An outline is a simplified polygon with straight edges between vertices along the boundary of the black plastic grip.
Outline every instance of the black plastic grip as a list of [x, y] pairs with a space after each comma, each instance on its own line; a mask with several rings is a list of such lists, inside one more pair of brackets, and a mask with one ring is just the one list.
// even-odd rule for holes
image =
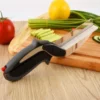
[[50, 54], [54, 56], [60, 57], [64, 57], [66, 54], [66, 50], [63, 49], [54, 44], [47, 44], [43, 45], [43, 50], [44, 50]]
[[39, 64], [44, 61], [45, 62], [48, 64], [52, 56], [45, 52], [46, 51], [43, 51], [39, 52], [30, 58], [28, 59], [24, 62], [18, 64], [10, 71], [6, 73], [7, 72], [4, 72], [4, 76], [7, 80], [12, 81], [16, 81], [20, 79], [30, 72], [32, 70]]
[[[48, 64], [53, 54], [53, 56], [56, 56], [58, 57], [65, 56], [66, 52], [66, 51], [60, 48], [54, 44], [50, 42], [46, 41], [33, 40], [32, 44], [27, 47], [21, 51], [10, 60], [6, 66], [6, 70], [4, 72], [4, 76], [7, 80], [12, 81], [16, 81], [20, 79], [26, 75], [32, 70], [39, 64], [44, 61], [45, 62]], [[27, 59], [23, 61], [24, 57], [28, 56], [27, 53], [28, 55], [31, 51], [34, 52], [34, 49], [40, 46], [41, 46], [42, 46], [41, 51], [39, 51], [37, 50], [38, 53], [34, 54], [32, 53], [31, 55], [33, 56], [31, 56]]]
[[25, 56], [30, 52], [36, 48], [44, 44], [48, 43], [48, 41], [43, 41], [33, 40], [32, 43], [33, 44], [31, 44], [22, 50], [17, 54], [8, 62], [6, 66], [8, 67], [6, 69], [5, 72], [6, 73], [10, 71], [16, 66], [17, 66], [17, 65], [24, 56]]

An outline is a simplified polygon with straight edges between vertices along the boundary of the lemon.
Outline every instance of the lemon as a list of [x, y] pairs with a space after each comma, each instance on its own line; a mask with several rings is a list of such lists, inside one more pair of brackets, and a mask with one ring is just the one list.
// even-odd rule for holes
[[53, 0], [53, 1], [50, 5], [49, 9], [49, 13], [50, 19], [54, 20], [57, 19], [67, 19], [70, 15], [70, 8], [68, 4], [65, 0]]

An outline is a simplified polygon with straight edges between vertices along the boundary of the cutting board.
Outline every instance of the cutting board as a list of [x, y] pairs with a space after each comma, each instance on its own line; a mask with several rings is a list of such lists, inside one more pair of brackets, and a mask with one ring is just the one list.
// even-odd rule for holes
[[[95, 41], [92, 40], [92, 37], [95, 35], [100, 35], [100, 33], [94, 32], [96, 33], [93, 33], [85, 43], [71, 55], [69, 57], [65, 57], [61, 58], [53, 57], [52, 58], [50, 62], [53, 63], [60, 64], [68, 66], [75, 67], [83, 68], [96, 71], [100, 71], [100, 44], [95, 42]], [[14, 55], [27, 46], [31, 43], [34, 38], [35, 37], [30, 36], [30, 31], [33, 30], [29, 28], [27, 24], [27, 22], [23, 27], [23, 24], [20, 28], [20, 34], [18, 35], [12, 40], [8, 48], [10, 54]], [[56, 33], [63, 36], [63, 35], [67, 34], [67, 31], [63, 30], [54, 30], [55, 32]], [[48, 14], [43, 14], [43, 15], [38, 18], [48, 19], [46, 18], [48, 18]], [[22, 37], [19, 35], [22, 34], [23, 34]], [[20, 23], [22, 23], [21, 21]]]

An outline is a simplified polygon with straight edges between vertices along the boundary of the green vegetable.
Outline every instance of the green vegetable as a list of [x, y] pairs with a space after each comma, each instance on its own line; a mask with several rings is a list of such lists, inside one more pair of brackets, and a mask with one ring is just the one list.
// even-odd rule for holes
[[98, 38], [100, 41], [100, 36]]
[[38, 37], [40, 40], [42, 36], [43, 37], [50, 35], [54, 33], [53, 29], [52, 31], [46, 32], [42, 34], [41, 33]]
[[[71, 10], [71, 12], [74, 12], [74, 11], [79, 13], [82, 14], [86, 19], [89, 19], [92, 18], [93, 19], [99, 16], [98, 15], [94, 14], [93, 13], [87, 12], [86, 11]], [[72, 15], [69, 15], [72, 16]], [[71, 14], [72, 14], [72, 13]]]
[[71, 13], [69, 19], [63, 20], [58, 20], [60, 19], [56, 20], [44, 19], [29, 19], [28, 22], [29, 27], [34, 29], [37, 28], [35, 29], [40, 28], [48, 28], [55, 29], [59, 29], [72, 30], [70, 29], [75, 28], [86, 21], [86, 20], [91, 19], [93, 19], [93, 23], [99, 27], [97, 31], [100, 32], [100, 16], [97, 15], [89, 12], [75, 10], [71, 10]]
[[93, 40], [94, 40], [99, 43], [100, 43], [100, 36], [93, 36]]
[[86, 19], [83, 14], [80, 13], [76, 11], [71, 11], [71, 16], [70, 17], [74, 16], [73, 17], [74, 19], [76, 15], [76, 19], [78, 17], [86, 20]]
[[31, 35], [37, 38], [38, 39], [45, 40], [49, 40], [47, 41], [53, 42], [61, 38], [62, 37], [54, 33], [54, 31], [50, 29], [39, 29], [34, 31], [33, 32], [32, 30]]
[[37, 39], [40, 35], [41, 35], [45, 33], [51, 32], [50, 31], [50, 29], [47, 29], [43, 30], [43, 28], [41, 31], [36, 34]]
[[60, 39], [61, 37], [61, 36], [54, 34], [52, 35], [51, 35], [47, 37], [41, 38], [41, 40], [47, 40], [51, 42], [53, 42]]
[[62, 20], [53, 20], [47, 19], [49, 20], [41, 19], [29, 19], [28, 21], [29, 27], [34, 28], [46, 28], [59, 29], [69, 29], [74, 28], [85, 22], [85, 20], [81, 19], [77, 19], [76, 21], [76, 19]]

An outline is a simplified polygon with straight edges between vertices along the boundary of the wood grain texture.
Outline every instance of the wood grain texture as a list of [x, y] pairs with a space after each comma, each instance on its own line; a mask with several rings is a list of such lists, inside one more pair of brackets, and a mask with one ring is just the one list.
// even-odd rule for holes
[[[92, 36], [96, 35], [100, 35], [100, 33], [95, 33], [97, 32], [93, 33], [90, 37], [82, 46], [82, 47], [76, 50], [75, 53], [74, 53], [68, 57], [61, 58], [53, 57], [51, 60], [52, 63], [56, 63], [58, 64], [70, 66], [75, 67], [83, 68], [96, 71], [100, 71], [100, 44], [95, 42], [95, 41], [92, 40]], [[25, 34], [28, 34], [26, 33], [30, 34], [29, 31], [30, 33], [29, 29], [30, 30], [27, 25], [27, 23], [23, 22], [19, 22], [16, 27], [18, 28], [19, 26], [19, 30], [20, 32], [17, 33], [23, 34], [24, 32], [23, 38], [24, 36], [25, 38], [26, 39], [23, 39], [25, 41], [18, 42], [18, 39], [16, 38], [20, 38], [22, 40], [22, 37], [21, 38], [18, 36], [13, 39], [9, 47], [9, 52], [14, 55], [27, 46], [32, 42], [33, 38], [34, 37], [28, 36], [30, 37], [26, 37], [25, 36]], [[55, 33], [59, 33], [58, 34], [63, 36], [66, 32], [65, 30], [55, 30]], [[21, 25], [24, 23], [26, 25]], [[22, 30], [20, 30], [21, 29], [22, 27]], [[68, 37], [70, 37], [69, 35]], [[23, 27], [24, 26], [26, 27]]]
[[[0, 100], [100, 100], [100, 73], [83, 69], [75, 68], [70, 67], [56, 64], [49, 64], [48, 66], [44, 63], [42, 63], [29, 74], [26, 76], [21, 80], [13, 83], [8, 81], [4, 79], [3, 74], [0, 70]], [[8, 51], [8, 46], [1, 46], [0, 44], [0, 68], [3, 66], [12, 58]], [[18, 22], [14, 24], [17, 26], [16, 30], [18, 33], [20, 25], [20, 23], [18, 26]], [[22, 23], [23, 26], [26, 23]]]
[[[76, 68], [68, 67], [60, 65], [54, 64], [49, 64], [48, 66], [44, 63], [42, 63], [29, 74], [26, 76], [21, 80], [13, 83], [6, 80], [4, 78], [1, 71], [0, 72], [0, 100], [100, 100], [100, 73], [87, 70], [84, 70]], [[0, 68], [6, 64], [11, 58], [11, 56], [8, 52], [8, 46], [0, 46]]]

